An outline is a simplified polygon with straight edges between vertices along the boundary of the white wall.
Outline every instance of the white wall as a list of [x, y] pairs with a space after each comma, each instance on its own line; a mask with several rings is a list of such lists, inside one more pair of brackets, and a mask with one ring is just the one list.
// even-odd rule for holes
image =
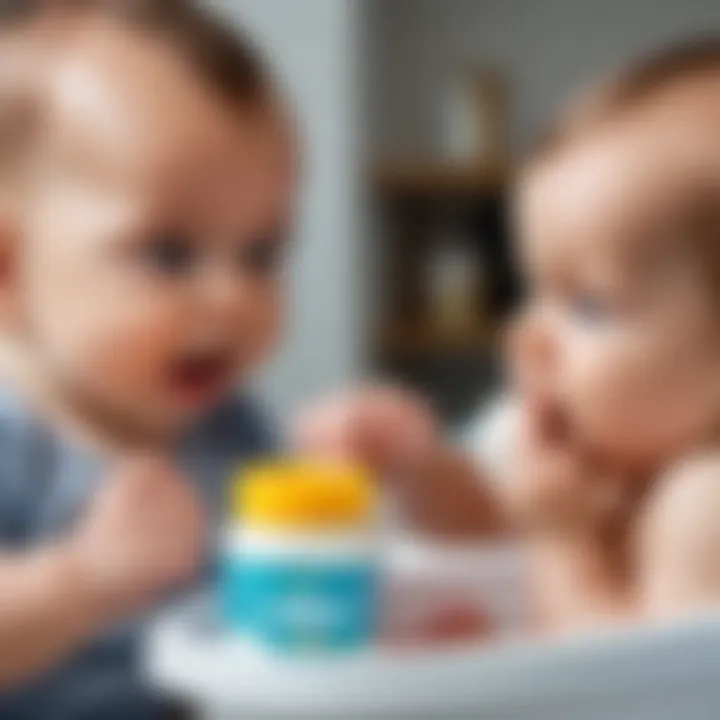
[[363, 325], [361, 296], [362, 266], [361, 220], [358, 161], [358, 56], [359, 10], [355, 0], [213, 0], [212, 4], [248, 29], [263, 47], [285, 84], [298, 112], [304, 139], [305, 177], [297, 237], [297, 248], [291, 283], [289, 336], [279, 359], [261, 383], [269, 401], [279, 412], [291, 411], [317, 393], [346, 383], [358, 374], [361, 356]]
[[516, 124], [513, 135], [517, 146], [524, 146], [539, 130], [559, 103], [573, 89], [631, 57], [670, 40], [701, 32], [720, 32], [720, 0], [372, 0], [373, 34], [376, 38], [372, 96], [375, 145], [378, 152], [428, 153], [434, 150], [437, 134], [435, 124], [438, 91], [453, 71], [469, 61], [490, 61], [507, 71], [513, 84]]

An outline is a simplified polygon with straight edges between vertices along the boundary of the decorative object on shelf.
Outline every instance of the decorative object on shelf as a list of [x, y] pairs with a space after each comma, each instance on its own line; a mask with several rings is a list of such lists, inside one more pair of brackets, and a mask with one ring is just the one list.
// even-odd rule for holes
[[450, 342], [458, 338], [466, 337], [476, 331], [478, 325], [479, 307], [483, 283], [483, 269], [480, 255], [461, 234], [448, 232], [440, 241], [429, 256], [427, 271], [427, 292], [428, 308], [432, 326], [440, 339]]
[[442, 148], [447, 160], [458, 165], [491, 166], [503, 163], [507, 157], [508, 108], [505, 83], [499, 74], [490, 70], [466, 69], [457, 74], [445, 89], [441, 106]]

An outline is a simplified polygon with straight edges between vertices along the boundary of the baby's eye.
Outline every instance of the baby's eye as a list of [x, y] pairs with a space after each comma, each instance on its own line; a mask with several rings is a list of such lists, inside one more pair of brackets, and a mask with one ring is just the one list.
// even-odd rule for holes
[[178, 234], [169, 233], [154, 237], [144, 246], [142, 253], [144, 261], [156, 271], [166, 275], [180, 275], [191, 271], [197, 262], [198, 256], [197, 249], [188, 237]]
[[582, 293], [574, 296], [569, 299], [569, 307], [574, 318], [584, 323], [591, 324], [599, 323], [608, 320], [612, 313], [612, 309], [609, 302], [605, 299], [597, 295], [590, 293]]
[[260, 275], [270, 274], [281, 268], [285, 255], [285, 244], [279, 239], [270, 237], [243, 244], [237, 251], [237, 260], [239, 267], [242, 271]]

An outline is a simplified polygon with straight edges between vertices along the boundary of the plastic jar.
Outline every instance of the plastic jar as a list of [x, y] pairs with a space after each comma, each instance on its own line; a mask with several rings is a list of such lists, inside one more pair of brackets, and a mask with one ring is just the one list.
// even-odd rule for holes
[[378, 633], [379, 557], [376, 524], [376, 491], [368, 474], [362, 469], [345, 465], [304, 462], [266, 464], [244, 471], [235, 479], [231, 493], [232, 521], [226, 537], [222, 590], [225, 620], [230, 627], [270, 650], [297, 652], [329, 651], [362, 647], [372, 641]]

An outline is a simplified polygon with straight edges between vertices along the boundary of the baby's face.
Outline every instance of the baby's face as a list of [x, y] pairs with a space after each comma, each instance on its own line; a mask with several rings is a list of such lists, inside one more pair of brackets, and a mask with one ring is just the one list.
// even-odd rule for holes
[[668, 141], [667, 127], [637, 123], [582, 142], [530, 171], [521, 186], [518, 210], [523, 259], [531, 293], [527, 308], [517, 327], [515, 357], [519, 383], [527, 398], [552, 407], [564, 415], [570, 427], [587, 445], [617, 462], [643, 466], [662, 462], [715, 433], [720, 421], [720, 349], [717, 333], [717, 311], [706, 260], [697, 249], [688, 217], [694, 201], [720, 166], [717, 139], [699, 133], [684, 146]]
[[280, 116], [271, 107], [235, 108], [225, 105], [161, 45], [110, 27], [94, 27], [57, 68], [52, 88], [52, 129], [38, 186], [31, 194], [18, 264], [18, 324], [50, 379], [71, 399], [92, 413], [133, 429], [164, 433], [178, 430], [217, 400], [273, 347], [280, 325], [280, 279], [285, 233], [292, 205], [293, 173], [290, 140]]

